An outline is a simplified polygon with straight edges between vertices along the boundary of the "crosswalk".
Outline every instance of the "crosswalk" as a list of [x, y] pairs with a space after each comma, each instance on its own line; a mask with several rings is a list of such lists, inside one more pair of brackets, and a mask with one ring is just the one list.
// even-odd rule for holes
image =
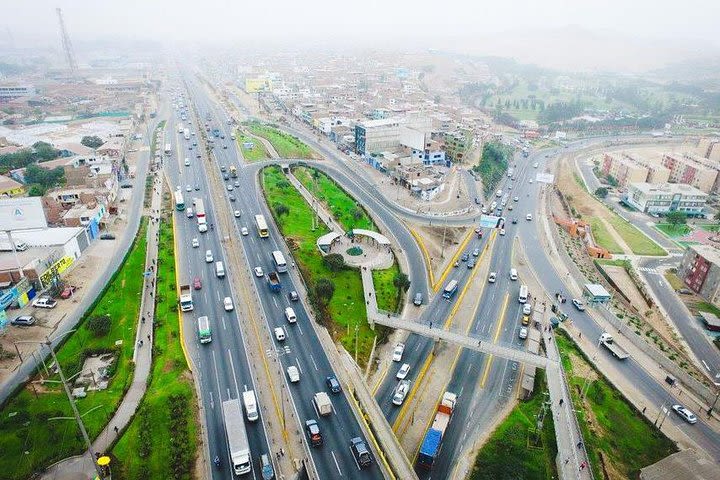
[[637, 270], [638, 270], [645, 273], [652, 274], [659, 274], [659, 273], [656, 268], [644, 267], [638, 267]]

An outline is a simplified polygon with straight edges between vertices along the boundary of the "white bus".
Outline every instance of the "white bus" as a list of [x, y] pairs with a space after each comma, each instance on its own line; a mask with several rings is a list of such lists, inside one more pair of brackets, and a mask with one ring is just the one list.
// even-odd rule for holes
[[528, 287], [525, 285], [521, 285], [519, 294], [518, 299], [519, 303], [523, 304], [527, 302], [529, 293], [528, 291]]
[[269, 232], [267, 224], [263, 215], [255, 215], [255, 220], [256, 226], [258, 233], [261, 238], [269, 238]]
[[164, 151], [165, 155], [171, 155], [172, 151], [172, 148], [170, 143], [167, 143], [166, 142]]
[[177, 211], [181, 211], [185, 210], [185, 205], [183, 196], [181, 191], [180, 190], [176, 190], [174, 196], [175, 194], [175, 203]]
[[202, 344], [211, 342], [212, 338], [211, 337], [211, 329], [209, 324], [209, 320], [207, 316], [202, 316], [198, 318], [198, 332], [200, 343]]
[[287, 264], [281, 251], [272, 251], [272, 258], [275, 265], [276, 272], [282, 273], [287, 272]]

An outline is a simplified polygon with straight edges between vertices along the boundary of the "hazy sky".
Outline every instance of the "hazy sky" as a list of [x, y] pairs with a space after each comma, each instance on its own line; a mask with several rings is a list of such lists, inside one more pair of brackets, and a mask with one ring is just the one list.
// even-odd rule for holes
[[574, 25], [590, 29], [614, 30], [622, 34], [650, 38], [676, 38], [708, 41], [716, 45], [720, 15], [720, 0], [611, 0], [595, 1], [573, 0], [507, 0], [503, 1], [473, 0], [355, 0], [239, 0], [231, 1], [209, 0], [53, 0], [1, 0], [0, 37], [5, 41], [7, 26], [17, 44], [32, 39], [57, 45], [58, 31], [55, 7], [62, 7], [70, 36], [78, 43], [106, 37], [148, 38], [177, 41], [245, 40], [250, 48], [258, 40], [290, 38], [296, 41], [307, 38], [327, 37], [328, 41], [362, 37], [420, 39], [425, 47], [449, 32], [455, 36], [478, 35], [509, 30]]

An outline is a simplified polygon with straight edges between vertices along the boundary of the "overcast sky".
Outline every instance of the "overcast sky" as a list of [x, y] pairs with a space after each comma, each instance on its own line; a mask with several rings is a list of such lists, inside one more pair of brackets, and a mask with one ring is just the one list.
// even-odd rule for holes
[[426, 47], [450, 32], [455, 36], [478, 35], [517, 29], [555, 27], [574, 25], [594, 30], [609, 30], [643, 38], [673, 38], [708, 41], [717, 46], [720, 17], [720, 0], [611, 0], [595, 1], [573, 0], [512, 0], [498, 1], [476, 0], [365, 0], [351, 2], [346, 0], [238, 0], [232, 1], [210, 0], [25, 0], [4, 0], [0, 20], [0, 38], [6, 36], [5, 25], [17, 43], [37, 39], [48, 45], [58, 41], [56, 7], [62, 7], [71, 38], [78, 43], [108, 37], [149, 38], [159, 40], [186, 41], [290, 39], [295, 42], [311, 36], [313, 40], [326, 36], [329, 40], [383, 36], [420, 39]]

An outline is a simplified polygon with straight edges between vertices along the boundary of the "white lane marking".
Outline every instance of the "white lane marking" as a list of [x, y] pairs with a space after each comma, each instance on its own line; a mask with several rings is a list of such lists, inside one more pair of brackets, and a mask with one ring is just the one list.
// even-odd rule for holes
[[273, 302], [278, 309], [279, 307], [279, 303], [278, 305], [277, 297], [274, 297], [273, 295]]
[[300, 332], [300, 335], [304, 335], [304, 333], [301, 326], [298, 324], [297, 323], [297, 327]]
[[298, 369], [301, 374], [304, 374], [298, 357], [296, 357], [296, 364]]
[[336, 465], [336, 467], [340, 476], [344, 476], [343, 475], [338, 462], [335, 456], [335, 455], [334, 451], [331, 451], [331, 454], [333, 458]]
[[316, 371], [319, 371], [318, 367], [312, 355], [310, 355], [310, 358], [313, 364]]
[[222, 325], [224, 330], [228, 330], [227, 329], [225, 321], [225, 317], [222, 317]]
[[231, 352], [228, 348], [227, 352], [230, 363], [236, 390], [238, 398], [240, 397], [239, 393], [239, 386], [237, 381], [237, 377], [234, 366], [234, 361], [233, 363]]
[[220, 301], [221, 301], [220, 292], [218, 289], [216, 292], [217, 296], [217, 300]]
[[701, 358], [701, 361], [707, 370], [711, 372], [711, 370], [707, 363], [703, 360]]

